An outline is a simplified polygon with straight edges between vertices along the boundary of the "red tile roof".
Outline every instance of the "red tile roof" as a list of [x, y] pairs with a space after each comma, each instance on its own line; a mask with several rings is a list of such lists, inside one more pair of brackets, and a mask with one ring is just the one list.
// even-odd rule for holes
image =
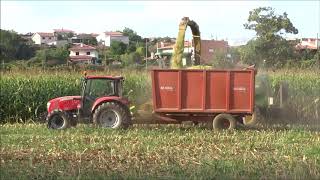
[[123, 33], [119, 32], [105, 32], [105, 35], [114, 36], [123, 36]]
[[74, 31], [67, 29], [62, 29], [64, 28], [60, 29], [54, 29], [53, 28], [54, 32], [57, 32], [60, 33], [58, 32], [63, 33], [71, 33], [69, 32], [73, 33]]
[[91, 36], [96, 37], [100, 35], [96, 33], [91, 33]]
[[38, 34], [42, 37], [54, 37], [54, 34], [52, 33], [41, 32], [37, 32], [37, 34]]
[[82, 44], [78, 44], [74, 46], [69, 49], [70, 50], [96, 50], [96, 48], [88, 45]]

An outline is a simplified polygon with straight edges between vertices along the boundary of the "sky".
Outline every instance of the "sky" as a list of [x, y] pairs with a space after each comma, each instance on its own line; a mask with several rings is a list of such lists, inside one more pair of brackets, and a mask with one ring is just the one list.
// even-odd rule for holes
[[[320, 1], [288, 1], [252, 1], [165, 1], [78, 1], [11, 1], [1, 0], [1, 29], [13, 30], [19, 33], [36, 32], [51, 32], [55, 29], [62, 28], [73, 30], [78, 33], [99, 33], [107, 31], [111, 31], [122, 30], [126, 27], [130, 28], [137, 32], [141, 37], [176, 37], [178, 33], [178, 25], [182, 17], [186, 16], [195, 21], [199, 26], [202, 39], [210, 39], [227, 40], [230, 45], [234, 45], [243, 44], [247, 41], [255, 36], [255, 32], [251, 30], [245, 30], [243, 24], [247, 22], [249, 11], [255, 8], [266, 6], [275, 7], [276, 13], [281, 14], [286, 11], [293, 24], [300, 32], [296, 35], [287, 35], [287, 37], [297, 38], [308, 37], [316, 37], [318, 32], [320, 38]], [[191, 40], [191, 31], [189, 28], [186, 33], [186, 40]]]

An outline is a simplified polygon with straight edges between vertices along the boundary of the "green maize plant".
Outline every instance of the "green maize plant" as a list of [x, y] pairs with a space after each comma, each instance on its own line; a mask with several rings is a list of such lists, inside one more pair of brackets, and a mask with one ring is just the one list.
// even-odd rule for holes
[[320, 124], [320, 72], [310, 71], [302, 71], [298, 72], [280, 72], [272, 74], [272, 83], [273, 87], [281, 81], [286, 81], [289, 86], [289, 97], [287, 105], [286, 103], [287, 108], [291, 109], [298, 119], [299, 123], [316, 124], [314, 123]]
[[[28, 75], [24, 73], [17, 73], [3, 74], [0, 80], [1, 88], [1, 92], [0, 96], [1, 100], [0, 105], [0, 110], [1, 122], [22, 122], [29, 119], [35, 119], [42, 113], [46, 111], [46, 104], [50, 99], [62, 96], [75, 95], [80, 95], [81, 91], [81, 79], [82, 75], [78, 73], [73, 74], [67, 72], [63, 72], [47, 74], [44, 72], [42, 73], [32, 73], [32, 75]], [[138, 104], [147, 101], [150, 97], [150, 79], [147, 73], [131, 72], [95, 72], [89, 75], [97, 74], [104, 75], [121, 75], [125, 77], [124, 88], [124, 96], [127, 96], [129, 91], [132, 90], [132, 93], [130, 93], [129, 98], [132, 104]]]

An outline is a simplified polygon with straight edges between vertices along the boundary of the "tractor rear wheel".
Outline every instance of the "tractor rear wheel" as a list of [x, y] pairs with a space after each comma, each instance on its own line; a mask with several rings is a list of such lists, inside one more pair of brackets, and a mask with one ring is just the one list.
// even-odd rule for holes
[[101, 104], [95, 111], [93, 115], [93, 123], [98, 126], [108, 128], [118, 129], [119, 128], [128, 128], [130, 124], [130, 116], [126, 110], [120, 105], [117, 103], [111, 102], [108, 102]]
[[213, 120], [213, 129], [216, 130], [228, 130], [235, 129], [236, 127], [236, 120], [232, 115], [228, 114], [220, 114], [216, 116]]
[[47, 119], [48, 124], [48, 128], [53, 129], [60, 129], [58, 130], [66, 129], [70, 127], [70, 119], [67, 113], [60, 111], [53, 111], [52, 113], [48, 114]]

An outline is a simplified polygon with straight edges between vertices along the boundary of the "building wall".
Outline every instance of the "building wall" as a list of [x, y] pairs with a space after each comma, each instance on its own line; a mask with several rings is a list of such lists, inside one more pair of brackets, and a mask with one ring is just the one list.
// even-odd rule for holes
[[35, 44], [39, 44], [40, 46], [41, 42], [41, 36], [39, 34], [35, 34], [34, 36], [33, 34], [32, 40]]
[[87, 54], [85, 53], [90, 52], [90, 55], [87, 56], [89, 56], [98, 58], [98, 52], [95, 50], [79, 50], [75, 51], [70, 51], [69, 57], [70, 56], [77, 56], [76, 53], [76, 52], [80, 52], [79, 53], [80, 56], [87, 55]]
[[220, 51], [225, 52], [229, 51], [228, 50], [228, 42], [226, 41], [207, 40], [206, 40], [201, 40], [201, 64], [207, 64], [212, 62], [213, 60], [214, 54]]
[[111, 41], [110, 36], [105, 36], [105, 44], [104, 45], [108, 47], [112, 46], [111, 45]]
[[303, 46], [305, 46], [310, 45], [308, 46], [312, 45], [310, 46], [320, 47], [320, 39], [312, 38], [302, 38], [301, 41], [301, 45]]
[[62, 47], [67, 44], [68, 44], [68, 40], [56, 40], [58, 41], [54, 41], [53, 44], [58, 47]]
[[37, 32], [32, 38], [32, 39], [35, 44], [40, 44], [38, 45], [44, 44], [53, 45], [56, 40], [56, 38], [54, 37], [41, 37]]
[[96, 37], [98, 43], [99, 42], [105, 42], [106, 39], [105, 34], [106, 33], [101, 33]]
[[104, 34], [106, 33], [101, 33], [100, 35], [96, 37], [98, 43], [99, 42], [103, 44], [108, 47], [110, 47], [112, 41], [120, 41], [126, 44], [129, 44], [129, 37], [125, 36], [111, 36]]

